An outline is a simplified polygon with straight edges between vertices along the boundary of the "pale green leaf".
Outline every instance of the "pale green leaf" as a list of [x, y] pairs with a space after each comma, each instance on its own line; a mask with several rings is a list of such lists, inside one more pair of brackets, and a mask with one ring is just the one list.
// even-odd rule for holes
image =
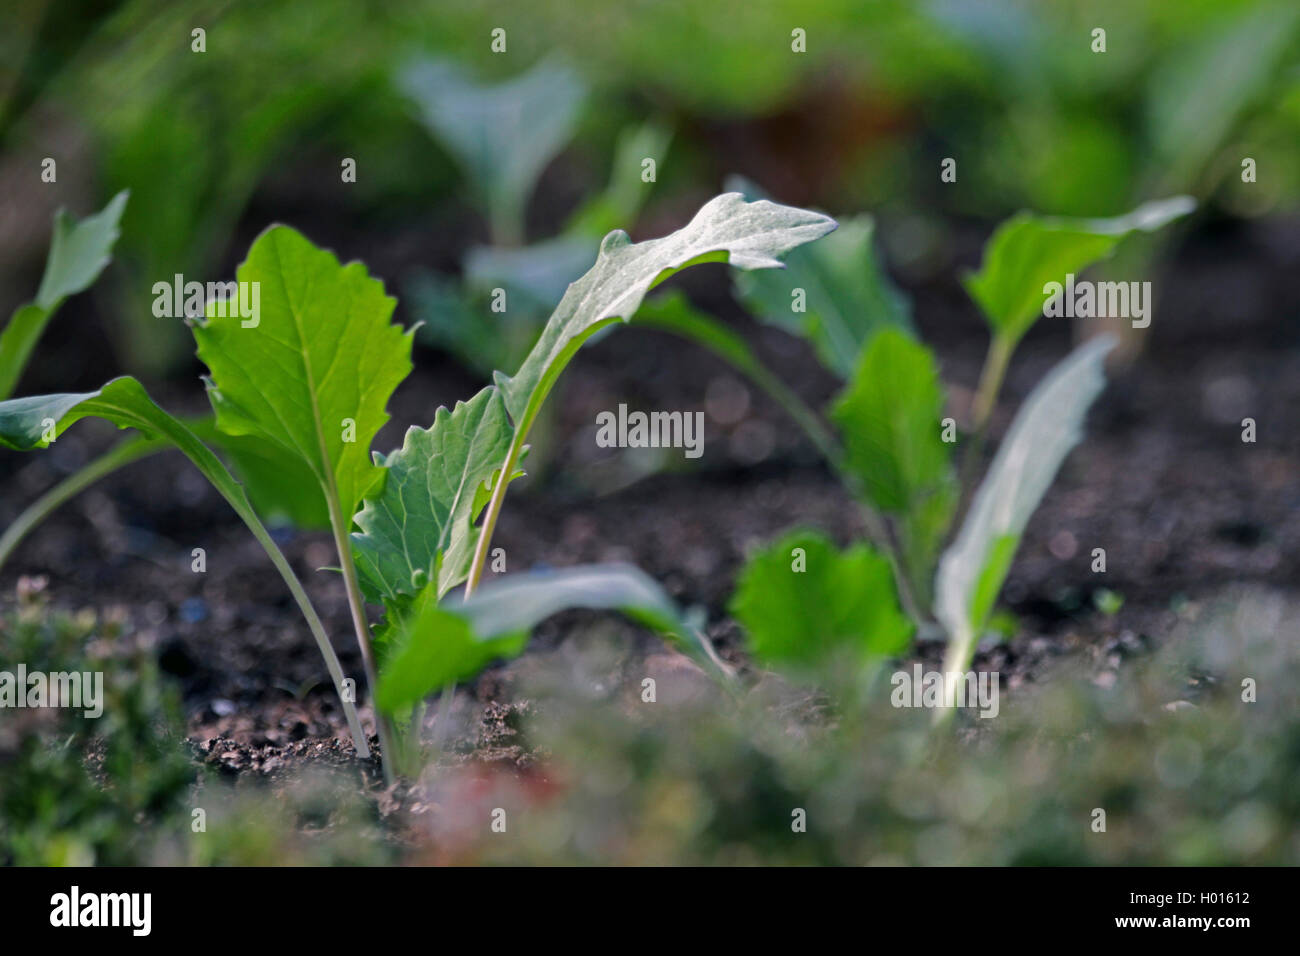
[[780, 268], [779, 257], [795, 247], [818, 238], [835, 228], [834, 221], [822, 215], [765, 201], [747, 202], [738, 193], [727, 193], [710, 200], [685, 227], [663, 238], [633, 244], [625, 232], [615, 231], [604, 237], [596, 263], [582, 278], [570, 285], [530, 354], [514, 377], [496, 376], [516, 428], [526, 431], [560, 372], [583, 342], [599, 329], [619, 319], [629, 320], [650, 288], [688, 265], [708, 261], [727, 262], [740, 269]]
[[581, 275], [595, 261], [598, 245], [597, 239], [584, 236], [562, 236], [520, 248], [474, 247], [466, 254], [464, 268], [466, 284], [484, 297], [498, 287], [505, 289], [509, 304], [507, 314], [494, 313], [492, 318], [504, 321], [512, 311], [541, 312], [544, 316], [563, 295], [568, 285]]
[[520, 654], [532, 630], [550, 615], [573, 608], [616, 610], [666, 635], [704, 666], [718, 669], [711, 648], [654, 580], [631, 564], [603, 564], [511, 575], [485, 584], [469, 600], [437, 606], [431, 588], [424, 591], [387, 639], [376, 699], [380, 707], [390, 711], [401, 710], [444, 686], [473, 677], [492, 659]]
[[480, 84], [466, 77], [458, 66], [447, 60], [421, 60], [408, 65], [399, 76], [399, 86], [419, 107], [422, 120], [459, 163], [470, 180], [481, 204], [489, 213], [498, 240], [518, 241], [521, 237], [524, 206], [544, 168], [572, 136], [587, 89], [573, 69], [558, 61], [541, 62], [525, 73], [499, 84]]
[[965, 286], [996, 334], [1014, 343], [1020, 339], [1039, 317], [1050, 294], [1044, 289], [1050, 283], [1064, 284], [1068, 273], [1079, 273], [1088, 266], [1111, 255], [1121, 240], [1134, 231], [1152, 232], [1191, 212], [1196, 203], [1190, 196], [1179, 196], [1143, 204], [1124, 216], [1110, 219], [1073, 219], [1041, 216], [1023, 211], [997, 227], [985, 247], [983, 263], [978, 271], [965, 277]]
[[471, 523], [485, 499], [481, 492], [503, 459], [513, 437], [499, 391], [489, 385], [468, 402], [457, 403], [454, 411], [439, 407], [431, 429], [409, 428], [401, 448], [375, 460], [386, 469], [383, 492], [366, 501], [355, 522], [362, 532], [352, 535], [353, 555], [368, 595], [387, 603], [415, 595], [436, 577], [438, 598], [465, 580], [472, 551]]
[[94, 282], [110, 260], [111, 252], [119, 234], [119, 223], [129, 195], [128, 191], [122, 191], [115, 196], [102, 211], [77, 222], [63, 208], [57, 212], [45, 271], [35, 300], [17, 309], [0, 337], [0, 401], [12, 394], [47, 323], [65, 299], [86, 289]]
[[842, 551], [823, 535], [812, 531], [797, 531], [753, 554], [742, 571], [729, 609], [747, 632], [749, 648], [760, 662], [805, 678], [846, 663], [855, 665], [902, 652], [908, 647], [914, 626], [899, 607], [892, 571], [887, 560], [863, 543]]
[[331, 252], [318, 248], [293, 229], [276, 225], [257, 237], [236, 274], [240, 283], [260, 283], [260, 316], [256, 327], [245, 327], [239, 314], [221, 317], [210, 302], [207, 321], [194, 327], [199, 356], [210, 369], [209, 394], [221, 429], [229, 434], [255, 436], [275, 443], [303, 460], [328, 500], [337, 499], [340, 517], [354, 515], [360, 500], [383, 475], [370, 458], [369, 447], [376, 432], [389, 420], [386, 408], [390, 395], [410, 371], [411, 334], [390, 322], [395, 302], [358, 261], [343, 266]]
[[936, 615], [954, 644], [973, 646], [1002, 585], [1023, 531], [1069, 451], [1079, 442], [1087, 411], [1104, 386], [1104, 358], [1114, 345], [1114, 338], [1104, 335], [1081, 346], [1054, 368], [1033, 390], [1017, 414], [973, 500], [958, 537], [942, 556], [936, 581]]

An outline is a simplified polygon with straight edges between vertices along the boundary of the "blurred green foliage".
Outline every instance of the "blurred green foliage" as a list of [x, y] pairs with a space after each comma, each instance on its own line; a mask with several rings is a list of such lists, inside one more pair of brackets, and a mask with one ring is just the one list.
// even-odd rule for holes
[[88, 613], [74, 615], [50, 610], [36, 593], [21, 597], [19, 608], [0, 617], [0, 666], [11, 672], [21, 662], [29, 672], [103, 672], [103, 715], [87, 719], [82, 709], [48, 708], [0, 711], [0, 863], [23, 865], [128, 865], [139, 862], [158, 836], [145, 821], [170, 820], [177, 826], [197, 774], [182, 742], [178, 699], [174, 689], [160, 681], [156, 663], [147, 652], [115, 657], [107, 653], [122, 631]]
[[[1095, 663], [1076, 658], [1057, 665], [1047, 680], [1007, 691], [1005, 674], [998, 717], [987, 719], [963, 713], [957, 735], [932, 733], [932, 711], [890, 707], [887, 673], [867, 687], [846, 675], [834, 689], [841, 705], [765, 678], [738, 708], [705, 693], [682, 697], [661, 674], [658, 704], [637, 703], [565, 666], [561, 654], [533, 672], [525, 695], [537, 703], [519, 728], [522, 743], [547, 754], [552, 791], [541, 798], [525, 787], [492, 795], [512, 818], [510, 837], [470, 835], [456, 858], [460, 862], [608, 864], [807, 864], [1294, 865], [1300, 861], [1300, 795], [1293, 785], [1300, 768], [1300, 719], [1294, 688], [1300, 673], [1300, 637], [1295, 600], [1272, 592], [1249, 590], [1183, 608], [1183, 621], [1166, 646], [1148, 654], [1114, 651]], [[1092, 829], [1095, 808], [1106, 810], [1106, 832]], [[806, 833], [792, 830], [795, 809], [806, 811]], [[1243, 701], [1245, 678], [1256, 681], [1257, 700]]]
[[[1284, 0], [1067, 0], [1059, 3], [880, 0], [867, 6], [852, 0], [597, 3], [593, 0], [509, 0], [461, 6], [409, 0], [381, 4], [320, 0], [314, 3], [139, 0], [82, 7], [54, 0], [22, 0], [8, 9], [0, 54], [0, 141], [7, 150], [40, 149], [55, 118], [74, 121], [93, 133], [92, 169], [63, 169], [63, 176], [98, 181], [101, 191], [134, 190], [123, 239], [133, 277], [122, 283], [122, 318], [133, 370], [162, 370], [185, 350], [183, 333], [150, 320], [144, 305], [149, 284], [179, 271], [207, 277], [225, 265], [233, 231], [259, 192], [274, 188], [311, 218], [327, 203], [331, 220], [382, 229], [438, 202], [461, 203], [465, 185], [449, 153], [431, 149], [395, 77], [415, 55], [438, 54], [484, 82], [511, 80], [543, 60], [562, 56], [591, 87], [591, 105], [567, 160], [574, 175], [590, 178], [623, 129], [656, 114], [684, 131], [674, 168], [663, 172], [670, 192], [715, 190], [721, 174], [738, 169], [791, 201], [835, 207], [1000, 216], [1022, 205], [1069, 216], [1115, 214], [1154, 192], [1190, 191], [1200, 198], [1215, 194], [1233, 214], [1256, 215], [1294, 200], [1300, 187], [1300, 81], [1292, 68], [1300, 42], [1300, 11]], [[1247, 154], [1260, 164], [1259, 182], [1244, 190], [1236, 173]], [[958, 188], [939, 182], [939, 159], [958, 159]], [[357, 159], [358, 182], [340, 186], [341, 158]], [[490, 51], [490, 30], [507, 30], [507, 52]], [[794, 28], [807, 31], [807, 53], [790, 51]], [[206, 53], [190, 51], [194, 28], [206, 29]], [[1091, 32], [1107, 30], [1107, 52], [1093, 53]], [[556, 217], [556, 198], [547, 199], [545, 216]]]
[[[29, 672], [103, 672], [103, 713], [88, 719], [81, 708], [0, 709], [0, 865], [281, 865], [378, 864], [392, 861], [394, 851], [378, 827], [375, 807], [362, 798], [356, 774], [317, 766], [285, 780], [276, 794], [254, 777], [234, 788], [202, 767], [186, 741], [177, 690], [161, 676], [152, 652], [132, 646], [121, 624], [88, 611], [73, 614], [50, 607], [37, 580], [22, 579], [17, 606], [0, 614], [0, 669], [12, 671], [21, 661]], [[202, 826], [196, 828], [194, 810], [203, 809]]]

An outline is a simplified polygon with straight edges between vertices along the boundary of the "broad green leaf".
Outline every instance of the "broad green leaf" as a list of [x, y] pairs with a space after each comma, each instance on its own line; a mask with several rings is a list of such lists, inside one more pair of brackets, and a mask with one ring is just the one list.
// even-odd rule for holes
[[94, 282], [110, 260], [111, 252], [119, 234], [119, 223], [129, 195], [128, 190], [117, 194], [102, 211], [77, 222], [62, 208], [56, 213], [50, 249], [45, 271], [35, 300], [17, 309], [0, 337], [0, 400], [7, 399], [12, 393], [47, 323], [65, 299], [86, 289]]
[[797, 531], [753, 554], [743, 570], [729, 609], [749, 634], [749, 648], [764, 665], [794, 672], [798, 676], [811, 676], [823, 668], [898, 654], [907, 649], [914, 626], [899, 607], [889, 561], [864, 544], [842, 551], [818, 531]]
[[239, 314], [221, 317], [210, 302], [206, 321], [193, 327], [200, 357], [210, 369], [209, 393], [221, 431], [234, 435], [248, 435], [274, 442], [304, 462], [328, 501], [337, 499], [340, 518], [349, 518], [383, 473], [370, 459], [369, 448], [375, 434], [389, 418], [385, 407], [394, 389], [410, 372], [411, 333], [390, 322], [395, 302], [358, 261], [343, 266], [331, 252], [320, 249], [290, 227], [273, 226], [256, 239], [236, 273], [239, 283], [260, 283], [260, 315], [256, 326], [244, 327]]
[[1072, 219], [1040, 216], [1023, 211], [997, 227], [986, 245], [981, 269], [965, 278], [966, 289], [982, 310], [993, 332], [1013, 343], [1019, 340], [1041, 314], [1050, 293], [1043, 290], [1050, 283], [1064, 284], [1068, 273], [1079, 273], [1090, 265], [1111, 255], [1121, 240], [1134, 231], [1151, 232], [1192, 211], [1196, 202], [1189, 196], [1179, 196], [1143, 204], [1124, 216], [1110, 219]]
[[832, 407], [832, 417], [841, 430], [847, 470], [860, 481], [867, 501], [879, 511], [898, 515], [903, 558], [910, 580], [923, 595], [928, 594], [937, 554], [957, 501], [956, 482], [951, 465], [951, 445], [941, 440], [945, 398], [931, 350], [897, 329], [885, 329], [876, 333], [860, 356], [851, 381]]
[[846, 451], [846, 464], [862, 481], [870, 502], [881, 511], [901, 514], [951, 480], [950, 445], [942, 441], [941, 432], [945, 398], [931, 350], [903, 333], [892, 329], [877, 332], [859, 358], [851, 381], [832, 406], [831, 417], [840, 428]]
[[1025, 528], [1068, 452], [1079, 442], [1087, 411], [1104, 386], [1104, 358], [1116, 342], [1106, 335], [1081, 346], [1054, 368], [1033, 390], [1017, 414], [973, 500], [959, 535], [941, 559], [937, 577], [935, 613], [954, 645], [969, 651], [982, 631]]
[[[874, 250], [874, 222], [868, 215], [841, 219], [838, 230], [826, 240], [792, 252], [787, 258], [785, 272], [747, 273], [736, 276], [736, 285], [743, 302], [756, 318], [808, 340], [824, 365], [844, 379], [852, 375], [861, 349], [877, 330], [890, 329], [912, 330], [910, 308], [904, 296], [893, 286], [881, 266]], [[803, 290], [802, 312], [795, 311], [795, 290]]]
[[577, 608], [617, 610], [667, 636], [706, 667], [717, 667], [711, 648], [654, 580], [634, 566], [614, 563], [511, 575], [488, 583], [467, 600], [438, 606], [431, 588], [425, 590], [388, 639], [379, 678], [378, 706], [389, 711], [401, 710], [446, 685], [471, 678], [493, 659], [521, 653], [531, 631], [542, 621], [560, 611]]
[[481, 85], [466, 77], [456, 65], [446, 60], [421, 60], [408, 65], [399, 75], [398, 86], [418, 105], [423, 121], [463, 168], [493, 224], [494, 239], [505, 243], [521, 240], [524, 206], [545, 166], [571, 138], [587, 90], [573, 69], [556, 61], [541, 62], [527, 72], [502, 83]]
[[251, 530], [286, 583], [305, 616], [342, 700], [357, 751], [364, 756], [369, 753], [353, 703], [343, 695], [343, 672], [321, 623], [292, 569], [257, 516], [242, 487], [216, 455], [204, 445], [188, 427], [155, 404], [138, 381], [129, 377], [113, 379], [96, 392], [39, 396], [0, 402], [0, 445], [23, 451], [45, 446], [75, 422], [86, 417], [100, 417], [122, 428], [138, 429], [147, 439], [168, 442], [182, 452], [214, 486]]
[[601, 328], [617, 320], [629, 321], [647, 292], [658, 283], [689, 265], [710, 261], [727, 262], [740, 269], [780, 268], [779, 256], [834, 229], [836, 222], [822, 215], [765, 201], [746, 202], [739, 193], [726, 193], [707, 202], [688, 225], [666, 237], [633, 244], [625, 232], [615, 230], [603, 239], [595, 265], [581, 278], [570, 285], [527, 359], [512, 379], [498, 373], [497, 379], [516, 429], [526, 430], [564, 366], [584, 341]]
[[418, 594], [428, 582], [437, 580], [437, 598], [464, 581], [469, 568], [473, 538], [471, 523], [485, 501], [482, 490], [504, 458], [512, 436], [501, 395], [489, 385], [467, 403], [459, 402], [453, 411], [439, 407], [431, 429], [412, 428], [407, 431], [402, 447], [386, 457], [376, 455], [376, 462], [386, 469], [383, 492], [365, 502], [355, 521], [362, 532], [352, 534], [353, 553], [367, 596], [388, 603]]
[[283, 523], [302, 530], [321, 530], [330, 528], [328, 503], [312, 472], [304, 461], [279, 445], [257, 436], [228, 434], [217, 429], [214, 424], [210, 434], [197, 430], [197, 434], [225, 456], [246, 489], [249, 498], [260, 516], [269, 524]]

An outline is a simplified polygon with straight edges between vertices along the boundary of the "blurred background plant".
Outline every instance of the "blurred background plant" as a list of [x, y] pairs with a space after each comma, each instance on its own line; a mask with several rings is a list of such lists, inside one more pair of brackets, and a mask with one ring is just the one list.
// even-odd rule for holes
[[[154, 321], [147, 306], [150, 285], [177, 272], [208, 278], [230, 269], [233, 235], [271, 187], [293, 196], [303, 219], [328, 219], [335, 235], [355, 226], [407, 234], [431, 228], [446, 235], [428, 269], [463, 273], [462, 289], [423, 277], [422, 316], [438, 319], [470, 307], [483, 319], [481, 292], [505, 282], [522, 313], [554, 303], [554, 289], [582, 272], [582, 243], [635, 216], [647, 190], [627, 188], [645, 156], [662, 156], [669, 128], [675, 131], [674, 161], [658, 169], [663, 204], [680, 204], [732, 171], [747, 175], [784, 201], [840, 209], [868, 209], [904, 224], [888, 253], [903, 270], [935, 268], [944, 217], [997, 217], [1022, 206], [1065, 215], [1113, 215], [1152, 195], [1188, 191], [1222, 215], [1257, 216], [1294, 201], [1300, 185], [1300, 79], [1295, 70], [1300, 10], [1276, 0], [1134, 0], [917, 4], [896, 0], [873, 4], [869, 18], [851, 1], [606, 6], [591, 2], [492, 3], [461, 7], [410, 0], [376, 6], [329, 0], [314, 4], [139, 0], [85, 6], [52, 0], [7, 4], [0, 48], [0, 182], [6, 225], [1, 262], [31, 268], [51, 209], [31, 186], [43, 156], [59, 159], [60, 191], [105, 197], [131, 187], [111, 331], [130, 372], [160, 374], [186, 360], [183, 331]], [[482, 340], [458, 342], [448, 321], [432, 321], [429, 335], [483, 368]], [[937, 175], [941, 158], [956, 158], [960, 189], [946, 188]], [[1263, 172], [1248, 191], [1237, 176], [1246, 156]], [[356, 182], [338, 189], [342, 159], [356, 159]], [[508, 56], [491, 52], [491, 29], [506, 28]], [[808, 53], [789, 52], [793, 27], [807, 31]], [[1091, 51], [1096, 28], [1108, 31], [1105, 54]], [[206, 30], [204, 53], [192, 52], [193, 29]], [[537, 105], [509, 116], [519, 94]], [[513, 331], [497, 348], [521, 349]], [[512, 150], [493, 146], [508, 134]]]
[[89, 611], [70, 613], [49, 607], [42, 579], [23, 578], [16, 607], [0, 616], [0, 669], [11, 672], [21, 662], [28, 672], [100, 672], [103, 676], [103, 713], [88, 719], [81, 708], [6, 709], [0, 719], [0, 865], [55, 866], [378, 864], [392, 859], [392, 850], [378, 827], [375, 807], [359, 796], [356, 775], [321, 766], [282, 781], [275, 796], [264, 782], [250, 779], [237, 788], [194, 758], [201, 755], [186, 742], [177, 688], [159, 673], [157, 659], [148, 647], [132, 647], [119, 619]]
[[[603, 675], [589, 638], [582, 654], [563, 649], [519, 667], [520, 696], [535, 703], [518, 720], [519, 744], [547, 757], [532, 775], [492, 773], [491, 768], [430, 775], [417, 796], [457, 810], [413, 819], [424, 840], [423, 861], [474, 863], [672, 864], [1295, 865], [1300, 859], [1300, 800], [1291, 784], [1300, 768], [1300, 720], [1294, 687], [1300, 672], [1300, 606], [1281, 593], [1237, 590], [1181, 607], [1179, 633], [1160, 651], [1130, 646], [1063, 663], [1038, 686], [1004, 687], [997, 720], [963, 714], [957, 736], [932, 734], [929, 710], [890, 707], [887, 674], [870, 686], [827, 678], [830, 696], [795, 688], [768, 675], [737, 709], [702, 689], [699, 676], [680, 670], [659, 677], [659, 703], [642, 703]], [[494, 807], [505, 808], [513, 838], [501, 841], [483, 824]], [[1105, 810], [1105, 832], [1094, 831], [1094, 809]], [[795, 830], [796, 810], [804, 811], [806, 830]], [[1247, 703], [1246, 678], [1256, 689]]]

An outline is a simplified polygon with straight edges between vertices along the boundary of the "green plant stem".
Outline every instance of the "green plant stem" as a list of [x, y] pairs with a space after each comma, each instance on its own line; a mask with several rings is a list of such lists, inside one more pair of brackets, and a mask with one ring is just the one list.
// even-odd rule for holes
[[479, 584], [486, 562], [491, 540], [510, 480], [516, 466], [526, 432], [526, 428], [518, 428], [508, 450], [506, 458], [498, 475], [489, 503], [466, 582], [464, 597], [468, 599]]
[[[971, 667], [977, 645], [974, 633], [965, 634], [949, 640], [944, 656], [942, 668], [942, 674], [965, 673]], [[942, 727], [951, 722], [956, 707], [943, 706], [936, 709], [933, 721], [934, 727]], [[947, 679], [945, 675], [944, 686], [946, 695]]]
[[[372, 697], [378, 687], [377, 674], [369, 639], [369, 629], [365, 614], [364, 600], [361, 594], [357, 572], [352, 556], [348, 532], [336, 494], [330, 492], [328, 499], [331, 525], [347, 592], [349, 607], [362, 658], [367, 684]], [[382, 765], [386, 784], [391, 785], [395, 780], [393, 766], [396, 755], [392, 747], [393, 736], [386, 717], [376, 705], [374, 711], [376, 726], [380, 742]]]
[[973, 437], [963, 457], [960, 473], [960, 487], [963, 501], [969, 497], [975, 470], [978, 466], [986, 439], [988, 427], [1016, 342], [996, 333], [990, 343], [972, 407], [972, 423]]
[[6, 563], [18, 545], [32, 530], [62, 505], [88, 487], [119, 468], [172, 446], [167, 442], [141, 438], [132, 438], [118, 444], [107, 452], [59, 482], [20, 513], [0, 537], [0, 568]]

